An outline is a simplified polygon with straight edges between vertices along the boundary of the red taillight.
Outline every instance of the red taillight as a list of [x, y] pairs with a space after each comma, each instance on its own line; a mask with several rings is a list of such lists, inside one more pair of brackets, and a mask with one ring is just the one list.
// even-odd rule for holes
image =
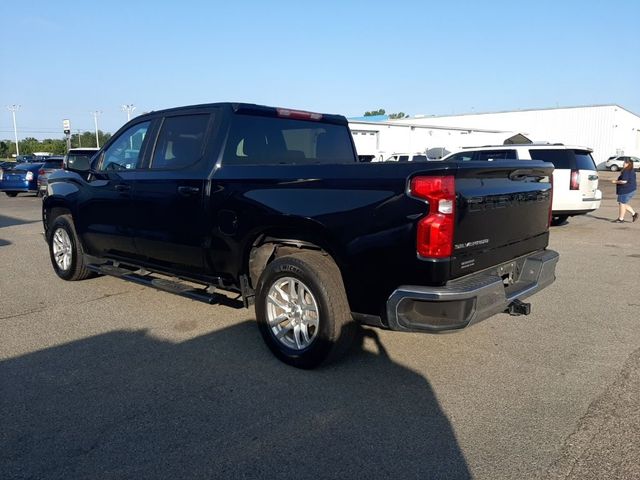
[[417, 232], [417, 252], [421, 257], [442, 258], [451, 256], [453, 252], [453, 238], [455, 222], [455, 184], [453, 176], [436, 176], [432, 177], [416, 177], [411, 180], [410, 187], [410, 195], [427, 201], [429, 205], [429, 214], [418, 221]]
[[311, 120], [321, 120], [323, 114], [304, 111], [285, 109], [281, 108], [277, 108], [277, 114], [281, 117], [294, 119]]
[[580, 175], [579, 170], [571, 170], [570, 185], [570, 190], [579, 190], [580, 188]]
[[39, 175], [43, 175], [45, 172], [45, 170], [44, 169], [40, 169], [38, 172]]

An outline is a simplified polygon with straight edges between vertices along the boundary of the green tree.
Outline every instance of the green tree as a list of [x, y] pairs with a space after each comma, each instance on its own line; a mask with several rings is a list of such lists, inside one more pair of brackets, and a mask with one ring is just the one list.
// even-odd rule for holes
[[[96, 147], [95, 132], [87, 131], [82, 132], [71, 135], [71, 144], [72, 148], [76, 148], [83, 147], [87, 148], [90, 147]], [[100, 142], [100, 146], [103, 146], [111, 136], [111, 134], [98, 130], [98, 137]]]
[[389, 114], [389, 119], [398, 119], [409, 118], [409, 115], [408, 115], [403, 112], [399, 112], [397, 113], [393, 113]]
[[366, 111], [364, 114], [365, 117], [370, 116], [386, 115], [385, 114], [385, 109], [381, 108], [380, 109], [371, 111]]
[[0, 158], [7, 158], [9, 155], [9, 147], [8, 143], [4, 141], [0, 141]]

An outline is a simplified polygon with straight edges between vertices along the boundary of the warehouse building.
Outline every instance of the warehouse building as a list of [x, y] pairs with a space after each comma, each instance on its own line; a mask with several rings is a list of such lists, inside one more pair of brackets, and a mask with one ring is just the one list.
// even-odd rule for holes
[[[487, 131], [521, 134], [535, 142], [547, 142], [590, 147], [594, 150], [593, 155], [596, 164], [601, 164], [611, 156], [620, 155], [640, 156], [640, 116], [616, 104], [538, 109], [489, 113], [477, 113], [447, 116], [421, 116], [400, 120], [390, 121], [391, 123], [409, 125], [417, 128], [421, 126], [464, 129], [470, 132], [469, 137], [474, 137], [476, 132]], [[478, 141], [473, 145], [478, 146], [489, 144], [480, 137], [476, 137]], [[449, 149], [471, 145], [458, 145], [454, 143], [445, 146]], [[456, 135], [450, 135], [451, 140], [456, 140]], [[502, 140], [489, 143], [502, 144]], [[499, 139], [500, 135], [494, 135]]]
[[376, 118], [372, 120], [365, 116], [365, 119], [350, 119], [349, 124], [357, 151], [361, 159], [380, 161], [396, 154], [403, 154], [428, 153], [431, 159], [439, 159], [447, 153], [458, 150], [466, 146], [501, 143], [513, 136], [515, 132], [481, 128], [468, 128], [431, 125], [417, 122], [421, 119], [409, 119], [405, 121], [395, 121], [384, 118]]

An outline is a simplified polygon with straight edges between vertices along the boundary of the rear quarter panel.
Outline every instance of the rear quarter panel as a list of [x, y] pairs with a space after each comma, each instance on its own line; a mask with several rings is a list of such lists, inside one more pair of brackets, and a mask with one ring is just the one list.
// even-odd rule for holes
[[248, 257], [252, 244], [262, 236], [300, 239], [316, 244], [331, 254], [341, 268], [352, 310], [364, 313], [379, 313], [387, 296], [402, 282], [441, 283], [447, 280], [448, 262], [419, 261], [416, 257], [416, 220], [427, 213], [428, 208], [423, 202], [406, 196], [408, 178], [420, 172], [427, 174], [455, 174], [455, 165], [403, 163], [369, 163], [365, 164], [319, 165], [221, 166], [212, 178], [210, 201], [212, 246], [207, 261], [213, 271], [236, 277], [247, 268]]

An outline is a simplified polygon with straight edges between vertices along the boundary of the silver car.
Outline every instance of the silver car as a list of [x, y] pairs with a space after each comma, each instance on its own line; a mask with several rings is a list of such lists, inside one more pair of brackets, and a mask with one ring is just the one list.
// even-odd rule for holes
[[621, 170], [623, 167], [624, 162], [628, 159], [632, 160], [634, 165], [634, 169], [640, 170], [640, 158], [627, 156], [613, 156], [608, 159], [605, 163], [606, 168], [611, 171], [614, 172]]

